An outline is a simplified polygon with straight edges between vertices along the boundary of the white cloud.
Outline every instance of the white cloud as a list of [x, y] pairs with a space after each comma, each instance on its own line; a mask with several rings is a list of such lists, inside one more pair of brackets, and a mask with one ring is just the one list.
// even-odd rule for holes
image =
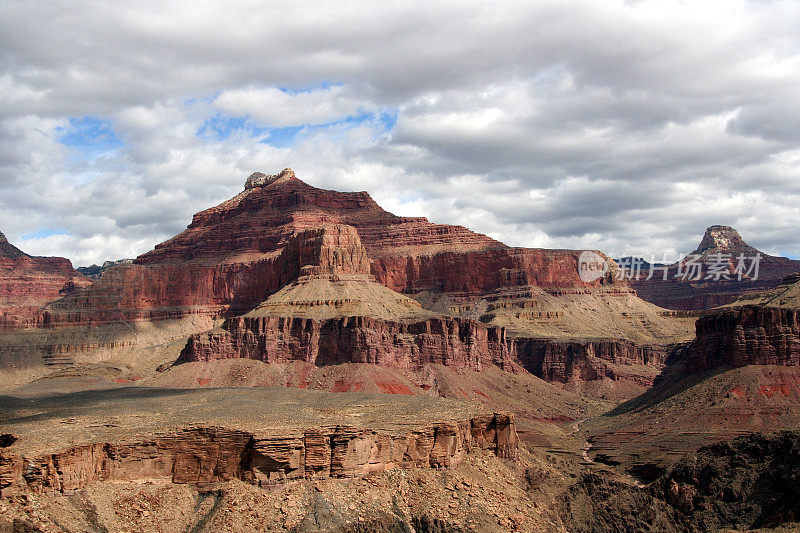
[[282, 127], [309, 124], [313, 125], [330, 123], [370, 111], [374, 111], [375, 107], [368, 102], [359, 101], [347, 94], [347, 90], [341, 85], [300, 92], [289, 92], [273, 87], [260, 88], [252, 87], [224, 91], [214, 101], [214, 106], [232, 116], [247, 116], [273, 127]]
[[[34, 0], [0, 4], [0, 231], [32, 253], [66, 255], [80, 264], [136, 255], [184, 228], [194, 212], [233, 196], [253, 170], [273, 171], [290, 165], [313, 185], [344, 190], [369, 190], [383, 206], [400, 214], [428, 216], [432, 221], [465, 225], [515, 245], [606, 249], [612, 253], [678, 251], [693, 248], [707, 224], [722, 223], [737, 226], [748, 241], [766, 251], [800, 255], [796, 229], [800, 220], [800, 138], [797, 133], [800, 114], [800, 5], [796, 2], [541, 1], [506, 3], [325, 2], [321, 3], [207, 2], [187, 10], [181, 2], [52, 4]], [[94, 158], [61, 145], [57, 128], [69, 128], [69, 119], [88, 116], [107, 121], [124, 146]], [[218, 114], [250, 118], [249, 129], [225, 131], [215, 139], [197, 135]], [[270, 146], [259, 128], [308, 125], [294, 141]], [[19, 237], [50, 227], [69, 233], [20, 242]], [[378, 112], [397, 112], [397, 125], [388, 132]], [[353, 115], [367, 119], [336, 124]]]

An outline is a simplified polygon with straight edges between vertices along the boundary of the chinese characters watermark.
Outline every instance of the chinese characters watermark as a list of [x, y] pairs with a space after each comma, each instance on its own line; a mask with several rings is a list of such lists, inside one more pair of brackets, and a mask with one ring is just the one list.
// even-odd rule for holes
[[[741, 254], [717, 253], [706, 256], [695, 254], [689, 254], [679, 261], [675, 262], [669, 262], [666, 255], [658, 263], [654, 253], [649, 262], [637, 257], [626, 257], [618, 261], [619, 267], [615, 274], [617, 279], [631, 279], [644, 280], [659, 279], [665, 281], [669, 279], [677, 279], [683, 281], [730, 281], [757, 280], [759, 275], [759, 268], [762, 257], [761, 253], [751, 254]], [[581, 271], [581, 280], [583, 276]]]

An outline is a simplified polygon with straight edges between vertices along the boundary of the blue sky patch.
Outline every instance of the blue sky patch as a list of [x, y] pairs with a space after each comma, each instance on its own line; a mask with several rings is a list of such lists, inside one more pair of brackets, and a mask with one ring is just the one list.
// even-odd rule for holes
[[394, 129], [396, 125], [398, 116], [398, 110], [384, 110], [377, 116], [382, 124], [384, 129], [384, 134]]
[[265, 133], [266, 128], [261, 127], [251, 121], [246, 117], [237, 117], [225, 115], [221, 113], [216, 113], [206, 120], [198, 130], [197, 135], [201, 138], [207, 141], [223, 141], [229, 138], [236, 133], [242, 131], [251, 136], [259, 136]]
[[24, 241], [41, 239], [55, 235], [70, 235], [66, 230], [53, 228], [43, 228], [32, 233], [26, 234], [21, 236], [20, 239]]
[[207, 119], [197, 131], [197, 136], [208, 142], [220, 142], [228, 139], [234, 135], [242, 133], [250, 137], [260, 139], [256, 142], [272, 145], [279, 148], [292, 148], [305, 137], [313, 132], [327, 128], [340, 127], [347, 129], [371, 123], [377, 126], [381, 134], [389, 132], [395, 127], [397, 120], [397, 110], [383, 110], [377, 113], [365, 112], [322, 124], [315, 124], [307, 123], [284, 127], [274, 127], [254, 121], [248, 116], [231, 116], [220, 113], [216, 113]]
[[79, 118], [68, 118], [69, 126], [56, 128], [57, 141], [72, 149], [84, 159], [94, 159], [101, 155], [111, 152], [123, 146], [123, 141], [115, 134], [109, 121], [90, 116]]
[[267, 128], [267, 137], [266, 137], [258, 142], [268, 144], [280, 148], [288, 148], [293, 146], [296, 144], [298, 136], [303, 130], [307, 129], [308, 125], [304, 125], [300, 126], [294, 126], [278, 128]]
[[322, 81], [298, 87], [275, 87], [286, 94], [294, 95], [313, 92], [319, 90], [327, 90], [333, 87], [343, 86], [343, 83], [339, 82]]

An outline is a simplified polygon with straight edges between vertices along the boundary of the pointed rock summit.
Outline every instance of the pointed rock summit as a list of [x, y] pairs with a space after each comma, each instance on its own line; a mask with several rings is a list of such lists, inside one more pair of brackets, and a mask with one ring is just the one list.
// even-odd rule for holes
[[[655, 275], [647, 279], [642, 278], [631, 280], [630, 284], [641, 298], [664, 308], [682, 310], [707, 309], [731, 303], [743, 294], [771, 290], [779, 286], [784, 278], [800, 270], [800, 261], [788, 258], [766, 254], [746, 243], [736, 229], [723, 225], [708, 226], [698, 248], [675, 264], [671, 265], [665, 277]], [[700, 271], [701, 279], [696, 279], [696, 274], [684, 278], [679, 266], [690, 261], [698, 262], [706, 266]], [[719, 264], [719, 259], [726, 260], [729, 266], [728, 272], [721, 278], [709, 277], [709, 265]], [[743, 267], [752, 273], [740, 279], [735, 270], [742, 260]]]
[[693, 253], [697, 255], [710, 255], [720, 253], [740, 253], [749, 254], [762, 253], [756, 249], [749, 245], [743, 240], [738, 231], [729, 226], [719, 225], [713, 225], [708, 227], [698, 247]]
[[0, 329], [28, 326], [36, 323], [36, 318], [41, 308], [65, 295], [89, 284], [91, 282], [74, 270], [69, 259], [58, 257], [36, 257], [28, 255], [8, 242], [4, 234], [0, 233]]
[[0, 231], [0, 257], [12, 259], [27, 255], [23, 252], [14, 246], [10, 244], [4, 234]]

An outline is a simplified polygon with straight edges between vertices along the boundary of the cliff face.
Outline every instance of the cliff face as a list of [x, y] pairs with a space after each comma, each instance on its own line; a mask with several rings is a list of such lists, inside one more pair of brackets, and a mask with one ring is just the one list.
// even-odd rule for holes
[[0, 329], [20, 327], [35, 324], [37, 315], [45, 305], [91, 283], [74, 270], [69, 259], [57, 257], [32, 257], [10, 244], [2, 233], [0, 233]]
[[516, 353], [524, 368], [545, 381], [562, 383], [599, 380], [604, 378], [632, 380], [641, 385], [649, 386], [653, 384], [651, 374], [638, 374], [628, 371], [623, 375], [614, 369], [614, 365], [659, 367], [666, 361], [669, 347], [641, 345], [629, 341], [609, 340], [581, 341], [557, 341], [534, 339], [517, 339], [516, 344]]
[[697, 322], [697, 337], [690, 354], [690, 368], [696, 372], [724, 365], [738, 366], [775, 364], [780, 365], [795, 366], [800, 364], [800, 311], [795, 309], [755, 306], [747, 306], [723, 310], [700, 318]]
[[271, 362], [303, 361], [319, 365], [347, 363], [372, 363], [398, 368], [419, 369], [426, 364], [442, 364], [476, 371], [493, 364], [508, 370], [514, 370], [514, 343], [506, 337], [504, 328], [486, 326], [472, 321], [442, 317], [413, 322], [393, 322], [364, 316], [335, 318], [320, 320], [292, 317], [255, 317], [246, 316], [227, 319], [221, 329], [191, 336], [176, 363], [232, 358], [245, 358]]
[[328, 225], [300, 232], [289, 240], [277, 262], [282, 265], [284, 276], [301, 276], [246, 315], [226, 319], [220, 330], [191, 335], [177, 363], [233, 358], [255, 359], [269, 363], [306, 362], [317, 365], [349, 363], [370, 363], [415, 370], [426, 364], [441, 364], [479, 371], [491, 363], [511, 370], [514, 359], [514, 345], [507, 339], [503, 328], [489, 327], [474, 321], [434, 315], [423, 310], [417, 302], [377, 284], [369, 273], [369, 259], [354, 227], [344, 225]]
[[205, 483], [239, 479], [262, 486], [309, 478], [328, 477], [356, 477], [393, 468], [446, 467], [457, 465], [467, 453], [475, 449], [489, 450], [506, 459], [515, 460], [518, 454], [518, 439], [513, 416], [493, 413], [455, 422], [447, 422], [411, 429], [403, 433], [386, 433], [346, 426], [311, 428], [297, 432], [277, 430], [273, 433], [257, 434], [217, 427], [193, 427], [131, 443], [105, 442], [88, 444], [53, 453], [29, 457], [15, 453], [12, 448], [0, 449], [0, 493], [4, 496], [27, 491], [47, 491], [66, 492], [85, 488], [90, 482], [112, 480], [167, 479], [174, 483]]

